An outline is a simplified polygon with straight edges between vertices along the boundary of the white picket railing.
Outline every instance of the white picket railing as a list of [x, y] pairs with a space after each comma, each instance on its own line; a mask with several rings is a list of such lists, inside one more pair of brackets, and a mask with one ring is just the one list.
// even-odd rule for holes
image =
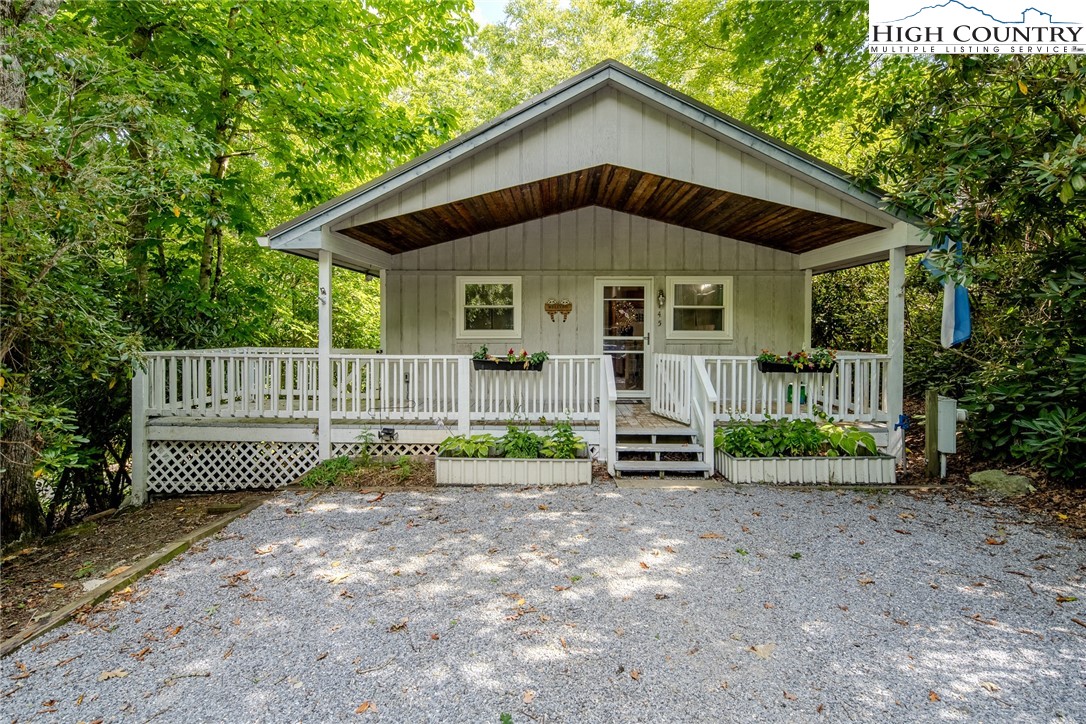
[[[473, 370], [471, 357], [448, 355], [386, 355], [336, 351], [331, 356], [331, 415], [333, 419], [436, 422], [503, 421], [513, 419], [599, 421], [601, 406], [601, 357], [590, 355], [561, 355], [550, 358], [539, 372]], [[314, 350], [235, 350], [155, 352], [147, 355], [148, 417], [288, 418], [317, 419], [319, 412], [318, 356]]]
[[657, 414], [686, 424], [690, 423], [690, 395], [691, 357], [687, 355], [667, 354], [657, 354], [652, 358], [655, 370], [652, 400], [652, 411]]
[[600, 357], [596, 355], [554, 355], [544, 363], [541, 371], [485, 370], [472, 370], [470, 380], [471, 420], [503, 420], [522, 419], [533, 421], [543, 417], [552, 420], [594, 421], [599, 419], [601, 390]]
[[889, 356], [866, 353], [838, 352], [836, 369], [827, 373], [761, 373], [753, 356], [711, 356], [701, 358], [717, 394], [714, 409], [715, 419], [724, 420], [743, 418], [758, 420], [768, 417], [814, 417], [817, 411], [822, 411], [840, 421], [888, 422], [887, 397]]

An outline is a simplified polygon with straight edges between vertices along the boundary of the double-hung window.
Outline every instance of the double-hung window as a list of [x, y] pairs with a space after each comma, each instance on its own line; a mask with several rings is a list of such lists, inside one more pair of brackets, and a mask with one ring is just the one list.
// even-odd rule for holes
[[515, 339], [521, 337], [521, 277], [508, 277], [475, 276], [471, 277], [457, 277], [458, 337], [472, 339]]
[[668, 338], [684, 340], [729, 340], [733, 338], [733, 309], [732, 296], [733, 282], [732, 277], [667, 277], [666, 328]]

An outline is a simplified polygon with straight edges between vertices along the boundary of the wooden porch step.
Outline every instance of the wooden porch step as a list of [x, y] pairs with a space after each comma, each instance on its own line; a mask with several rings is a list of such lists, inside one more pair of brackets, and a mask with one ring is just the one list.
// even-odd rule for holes
[[624, 460], [615, 462], [614, 469], [618, 472], [626, 472], [635, 471], [648, 473], [665, 472], [707, 473], [709, 469], [708, 462], [699, 460], [691, 461], [628, 461]]
[[615, 445], [617, 453], [632, 452], [667, 453], [703, 453], [703, 446], [693, 443], [623, 443]]
[[677, 426], [645, 427], [617, 427], [615, 432], [616, 437], [631, 436], [682, 436], [693, 437], [697, 434], [692, 428], [685, 426]]

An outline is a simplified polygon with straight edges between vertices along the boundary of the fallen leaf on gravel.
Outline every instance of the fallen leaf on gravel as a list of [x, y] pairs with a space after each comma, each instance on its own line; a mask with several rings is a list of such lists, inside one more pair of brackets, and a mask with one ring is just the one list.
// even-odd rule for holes
[[749, 527], [744, 525], [741, 527], [742, 532], [747, 533], [751, 532], [750, 531]]
[[763, 644], [751, 646], [749, 650], [754, 653], [760, 658], [768, 660], [775, 649], [776, 645], [772, 643]]
[[641, 563], [640, 561], [640, 567], [643, 569], [649, 569], [649, 565], [646, 563], [642, 561]]
[[128, 674], [125, 670], [119, 669], [106, 671], [99, 674], [97, 678], [99, 682], [115, 678], [122, 678], [127, 676]]
[[620, 637], [624, 635], [624, 629], [622, 628], [616, 628], [614, 631], [616, 635]]
[[981, 682], [980, 686], [990, 692], [995, 692], [1001, 690], [995, 683], [984, 681], [986, 682]]
[[549, 510], [549, 506], [545, 504], [539, 504], [537, 508], [541, 511], [545, 511]]
[[328, 656], [328, 652], [326, 651], [317, 656], [315, 660], [316, 661], [320, 661], [324, 659]]
[[899, 513], [898, 516], [900, 519], [905, 520], [911, 519], [915, 517], [912, 513]]
[[894, 532], [905, 535], [911, 535], [911, 532], [903, 529], [894, 529]]
[[791, 694], [785, 690], [783, 690], [782, 689], [784, 698], [791, 701], [796, 701], [798, 696]]
[[394, 624], [389, 628], [389, 632], [397, 632], [406, 630], [408, 621], [408, 617], [403, 617], [398, 623]]
[[873, 584], [874, 580], [868, 577], [858, 578], [858, 582], [862, 585], [866, 585]]
[[131, 657], [137, 660], [142, 662], [146, 655], [152, 652], [151, 647], [147, 646], [138, 652], [130, 655]]
[[56, 583], [51, 584], [51, 587], [55, 589], [61, 589], [65, 588], [65, 584], [63, 583], [58, 582]]
[[641, 676], [641, 672], [638, 670], [631, 670], [630, 673], [630, 677], [634, 680], [638, 682]]
[[342, 565], [341, 561], [336, 560], [338, 561], [335, 561], [331, 562], [330, 567], [335, 568], [336, 568]]
[[382, 492], [375, 497], [366, 502], [370, 503], [374, 503], [379, 501], [382, 500], [386, 493]]
[[988, 545], [1004, 545], [1006, 541], [994, 538], [986, 538], [985, 543]]
[[929, 696], [928, 694], [929, 701], [933, 702], [937, 702], [941, 700], [941, 697], [937, 693], [932, 690], [929, 690]]
[[257, 555], [264, 555], [268, 554], [272, 552], [275, 546], [269, 545], [262, 548], [255, 548], [254, 551]]
[[376, 708], [372, 701], [366, 701], [363, 702], [356, 708], [355, 713], [358, 714], [362, 714], [368, 711], [377, 709]]
[[560, 636], [559, 641], [561, 646], [568, 649], [568, 644], [565, 638]]
[[1073, 602], [1078, 600], [1077, 597], [1071, 596], [1058, 596], [1056, 599], [1056, 603], [1059, 604]]
[[554, 585], [553, 588], [556, 592], [559, 592], [567, 590], [571, 587], [569, 586]]
[[771, 609], [775, 607], [773, 603], [765, 602], [762, 606], [766, 609]]
[[125, 566], [118, 566], [108, 573], [106, 575], [107, 578], [111, 578], [130, 570], [131, 566]]
[[667, 553], [674, 554], [676, 553], [676, 550], [671, 546], [666, 546], [664, 549]]
[[349, 573], [345, 573], [336, 576], [329, 580], [329, 583], [334, 585], [342, 582], [349, 578], [351, 574]]
[[715, 532], [710, 532], [708, 533], [704, 533], [699, 536], [700, 539], [722, 539], [725, 537]]
[[655, 595], [655, 599], [658, 600], [664, 600], [669, 598], [668, 594], [658, 593], [656, 594]]
[[440, 637], [439, 633], [435, 632], [430, 635], [431, 640], [435, 640], [435, 641], [440, 639]]
[[526, 690], [523, 695], [523, 700], [525, 704], [529, 704], [534, 700], [535, 696], [535, 692], [531, 690]]
[[84, 694], [80, 694], [75, 701], [76, 706], [81, 706], [84, 700], [85, 696]]

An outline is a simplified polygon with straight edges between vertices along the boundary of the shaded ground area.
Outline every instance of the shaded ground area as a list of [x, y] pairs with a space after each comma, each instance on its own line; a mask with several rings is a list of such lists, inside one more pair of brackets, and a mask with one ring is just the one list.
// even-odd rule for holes
[[1086, 557], [1083, 543], [1055, 530], [1019, 524], [1015, 511], [897, 493], [811, 492], [754, 487], [690, 491], [624, 490], [598, 486], [550, 491], [451, 490], [374, 493], [283, 494], [77, 622], [2, 661], [4, 710], [12, 719], [203, 721], [303, 720], [496, 721], [504, 712], [521, 721], [817, 720], [1086, 720]]
[[122, 572], [129, 565], [180, 536], [215, 520], [219, 515], [208, 515], [207, 508], [227, 504], [241, 504], [258, 497], [270, 497], [273, 493], [244, 492], [186, 496], [159, 500], [149, 505], [78, 524], [35, 544], [15, 547], [4, 556], [2, 568], [3, 595], [0, 640], [15, 635], [37, 617], [44, 617], [84, 594], [84, 586]]

